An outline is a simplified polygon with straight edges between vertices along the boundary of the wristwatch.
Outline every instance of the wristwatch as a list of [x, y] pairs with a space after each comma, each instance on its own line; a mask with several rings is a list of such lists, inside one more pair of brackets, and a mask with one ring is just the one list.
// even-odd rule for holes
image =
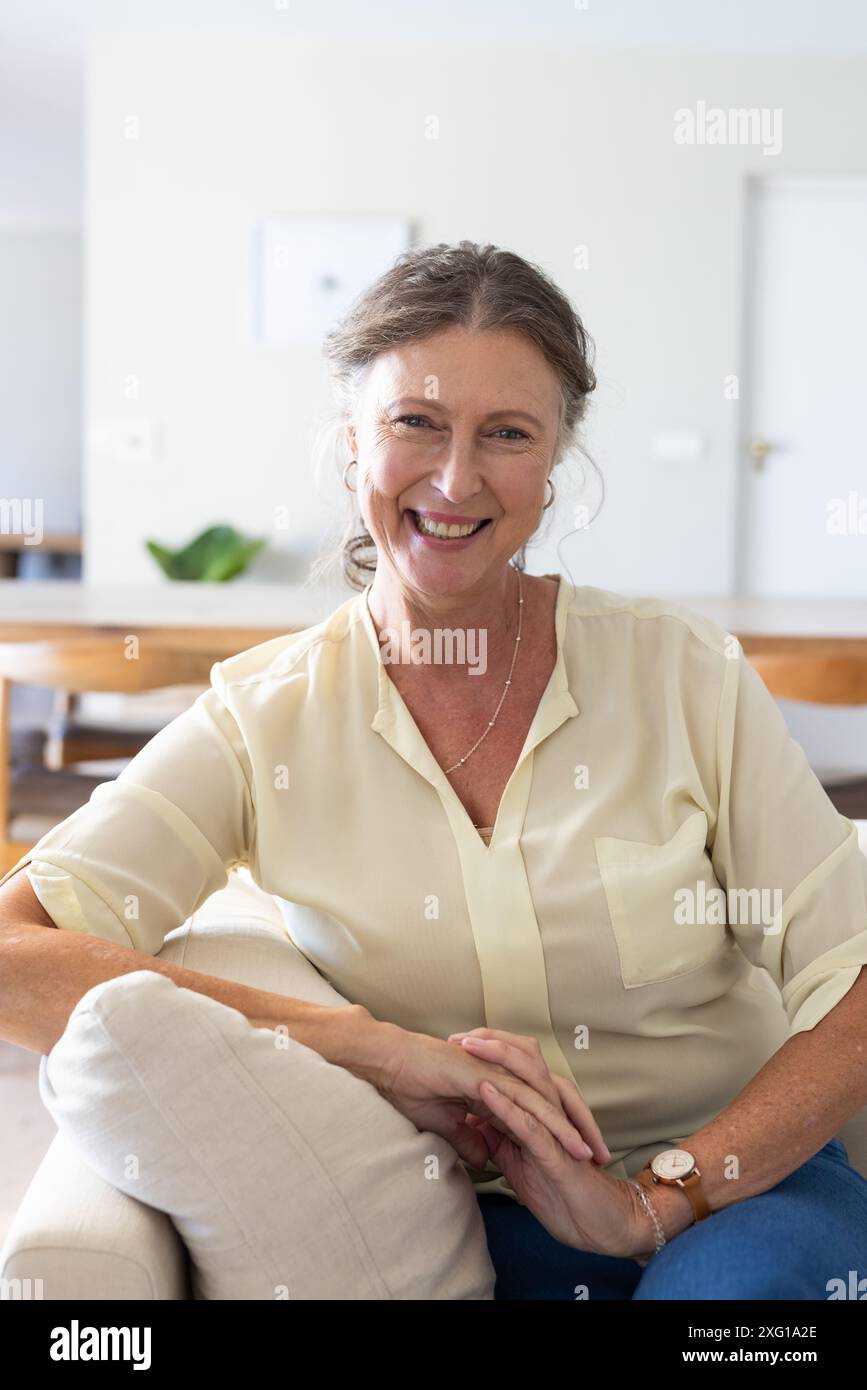
[[649, 1162], [648, 1169], [654, 1183], [660, 1185], [678, 1185], [687, 1195], [693, 1208], [696, 1223], [711, 1214], [701, 1184], [701, 1174], [694, 1155], [688, 1150], [681, 1148], [671, 1148], [660, 1152]]

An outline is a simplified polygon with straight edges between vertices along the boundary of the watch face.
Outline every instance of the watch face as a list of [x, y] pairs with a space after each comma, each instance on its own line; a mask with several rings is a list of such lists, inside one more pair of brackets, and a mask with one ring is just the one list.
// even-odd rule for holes
[[682, 1179], [688, 1176], [696, 1165], [694, 1156], [685, 1149], [673, 1148], [664, 1151], [654, 1157], [651, 1163], [652, 1171], [659, 1177], [665, 1179]]

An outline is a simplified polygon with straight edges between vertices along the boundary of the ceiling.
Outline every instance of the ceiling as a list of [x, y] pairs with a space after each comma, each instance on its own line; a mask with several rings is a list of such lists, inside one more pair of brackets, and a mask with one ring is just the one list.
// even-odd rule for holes
[[326, 35], [345, 38], [404, 39], [460, 37], [465, 40], [508, 42], [512, 38], [526, 41], [666, 48], [805, 50], [867, 49], [867, 9], [860, 0], [536, 0], [532, 5], [523, 0], [421, 0], [309, 0], [26, 0], [0, 0], [0, 39], [36, 40], [59, 56], [79, 48], [87, 30], [131, 31], [199, 28]]

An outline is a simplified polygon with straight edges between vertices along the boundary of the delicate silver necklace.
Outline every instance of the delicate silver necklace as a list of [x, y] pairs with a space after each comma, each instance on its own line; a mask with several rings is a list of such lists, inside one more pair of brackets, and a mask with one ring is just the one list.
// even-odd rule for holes
[[502, 694], [493, 717], [489, 722], [482, 735], [463, 756], [453, 765], [445, 771], [445, 775], [449, 775], [462, 766], [476, 750], [494, 726], [512, 682], [512, 676], [521, 639], [523, 598], [522, 589], [521, 572], [516, 568], [518, 584], [518, 619], [514, 650], [509, 671]]

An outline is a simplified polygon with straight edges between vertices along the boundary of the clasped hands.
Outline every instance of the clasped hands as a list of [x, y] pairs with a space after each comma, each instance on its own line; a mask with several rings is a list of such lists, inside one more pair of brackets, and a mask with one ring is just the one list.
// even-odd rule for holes
[[576, 1083], [550, 1072], [535, 1038], [483, 1027], [450, 1035], [447, 1042], [505, 1070], [496, 1082], [481, 1080], [478, 1093], [491, 1118], [469, 1111], [465, 1120], [484, 1140], [490, 1158], [525, 1205], [556, 1240], [581, 1250], [621, 1257], [645, 1255], [653, 1248], [653, 1234], [638, 1195], [630, 1183], [606, 1173], [604, 1166], [612, 1158], [594, 1118]]

